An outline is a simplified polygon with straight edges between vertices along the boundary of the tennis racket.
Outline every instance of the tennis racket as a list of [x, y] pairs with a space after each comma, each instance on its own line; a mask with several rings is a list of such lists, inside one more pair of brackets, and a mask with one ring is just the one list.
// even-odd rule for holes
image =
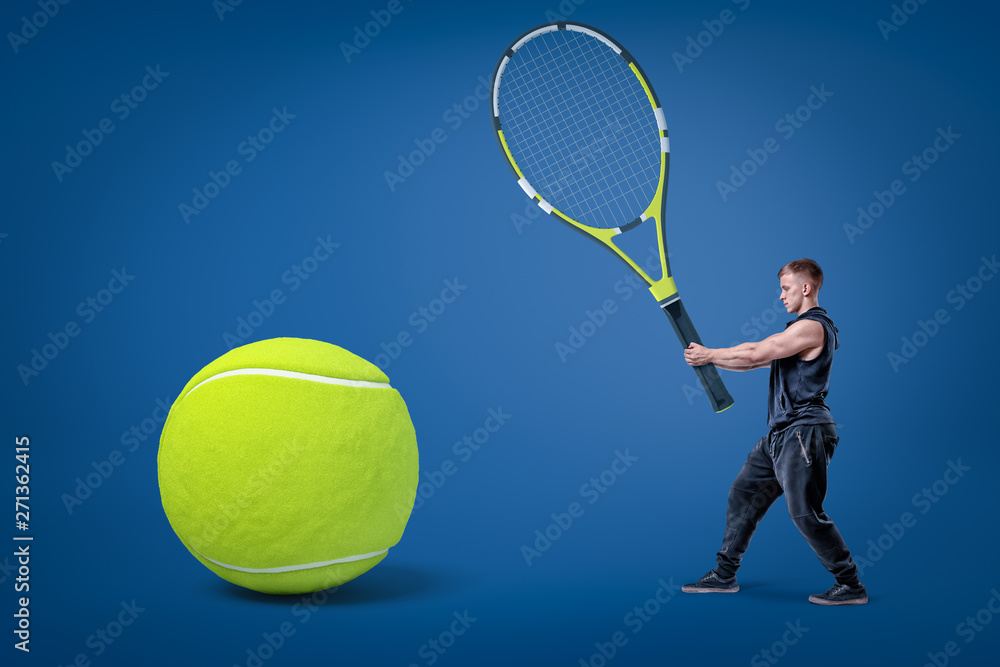
[[[702, 342], [681, 301], [669, 265], [665, 236], [664, 213], [670, 154], [667, 127], [663, 111], [645, 75], [632, 56], [617, 41], [601, 31], [580, 23], [560, 21], [541, 25], [523, 34], [508, 47], [494, 71], [492, 82], [493, 125], [501, 148], [522, 189], [542, 210], [609, 249], [646, 283], [684, 346]], [[662, 277], [655, 281], [614, 243], [614, 237], [630, 231], [649, 219], [655, 219]], [[693, 368], [716, 413], [734, 404], [716, 368], [711, 364]]]

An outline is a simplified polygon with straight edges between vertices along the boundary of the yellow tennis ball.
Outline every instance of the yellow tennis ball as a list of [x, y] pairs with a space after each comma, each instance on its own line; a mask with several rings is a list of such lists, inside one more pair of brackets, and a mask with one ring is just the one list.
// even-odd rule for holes
[[312, 340], [279, 337], [235, 348], [206, 366], [189, 381], [171, 408], [160, 439], [158, 473], [162, 504], [169, 522], [182, 543], [203, 564], [223, 579], [252, 590], [281, 594], [306, 593], [339, 585], [374, 567], [400, 539], [413, 507], [418, 479], [418, 454], [414, 429], [404, 401], [379, 368], [337, 346]]

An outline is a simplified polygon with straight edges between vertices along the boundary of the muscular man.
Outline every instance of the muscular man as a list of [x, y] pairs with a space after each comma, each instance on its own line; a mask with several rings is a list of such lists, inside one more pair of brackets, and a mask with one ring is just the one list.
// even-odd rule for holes
[[824, 276], [817, 263], [807, 258], [788, 262], [778, 273], [782, 300], [788, 312], [798, 315], [783, 331], [758, 342], [744, 343], [731, 348], [711, 349], [692, 343], [685, 352], [685, 359], [691, 367], [712, 363], [722, 370], [741, 371], [770, 367], [768, 434], [756, 443], [730, 489], [723, 545], [717, 554], [717, 566], [696, 582], [681, 587], [687, 593], [737, 593], [736, 573], [758, 523], [778, 496], [784, 494], [791, 519], [827, 570], [836, 578], [836, 584], [823, 594], [811, 595], [808, 601], [824, 605], [866, 604], [868, 600], [865, 587], [860, 583], [857, 567], [838, 529], [821, 507], [827, 491], [827, 468], [838, 442], [837, 428], [826, 402], [834, 351], [838, 346], [837, 329], [823, 308], [818, 307], [818, 295]]

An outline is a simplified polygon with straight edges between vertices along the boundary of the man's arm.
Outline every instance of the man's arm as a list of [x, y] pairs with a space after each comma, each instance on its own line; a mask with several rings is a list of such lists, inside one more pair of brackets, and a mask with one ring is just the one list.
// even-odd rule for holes
[[770, 368], [770, 360], [756, 365], [744, 366], [726, 365], [719, 363], [713, 364], [718, 368], [724, 370], [742, 372], [762, 368]]
[[821, 347], [824, 341], [824, 330], [822, 324], [814, 320], [803, 320], [790, 326], [784, 331], [773, 335], [760, 342], [748, 342], [729, 348], [708, 348], [692, 343], [685, 351], [685, 361], [692, 366], [699, 366], [711, 363], [722, 369], [742, 371], [768, 366], [772, 360], [784, 358], [799, 354], [803, 351]]

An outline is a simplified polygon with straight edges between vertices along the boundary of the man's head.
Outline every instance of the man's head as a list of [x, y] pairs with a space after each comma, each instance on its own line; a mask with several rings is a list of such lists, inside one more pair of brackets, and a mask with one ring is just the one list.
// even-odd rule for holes
[[781, 299], [785, 306], [788, 313], [801, 313], [818, 304], [818, 294], [823, 282], [823, 272], [819, 265], [813, 260], [804, 258], [792, 261], [783, 266], [778, 273], [781, 290]]

